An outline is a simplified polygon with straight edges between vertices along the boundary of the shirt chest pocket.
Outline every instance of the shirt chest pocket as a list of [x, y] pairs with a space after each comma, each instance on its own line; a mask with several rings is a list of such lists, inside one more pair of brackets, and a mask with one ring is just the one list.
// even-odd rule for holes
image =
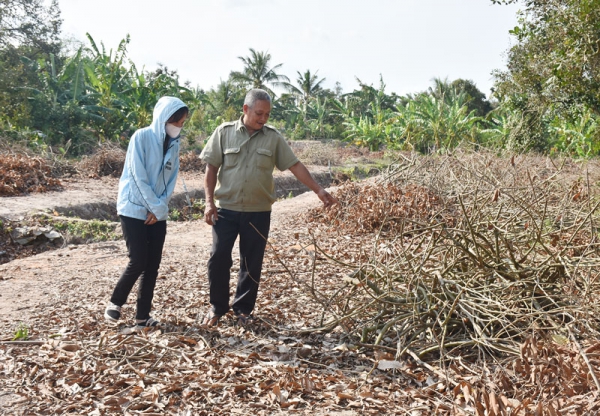
[[272, 151], [268, 149], [259, 148], [256, 150], [257, 154], [257, 166], [262, 169], [273, 169], [274, 165], [272, 161], [272, 155], [273, 155]]
[[237, 165], [239, 160], [240, 155], [240, 149], [241, 148], [238, 147], [234, 148], [228, 148], [224, 150], [224, 159], [223, 163], [224, 167], [232, 167]]

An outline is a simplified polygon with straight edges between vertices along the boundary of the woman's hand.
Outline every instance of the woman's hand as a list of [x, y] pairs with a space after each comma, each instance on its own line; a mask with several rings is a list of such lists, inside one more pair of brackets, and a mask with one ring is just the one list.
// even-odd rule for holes
[[149, 212], [147, 215], [147, 217], [144, 223], [146, 225], [152, 225], [156, 223], [157, 222], [157, 218], [156, 217], [153, 213]]

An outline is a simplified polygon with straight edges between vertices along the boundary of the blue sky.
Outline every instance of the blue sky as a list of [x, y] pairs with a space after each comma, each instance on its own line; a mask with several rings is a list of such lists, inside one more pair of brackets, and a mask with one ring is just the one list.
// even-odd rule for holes
[[154, 69], [159, 62], [179, 72], [181, 80], [208, 90], [227, 78], [230, 71], [244, 68], [238, 56], [248, 56], [250, 48], [271, 53], [273, 64], [283, 63], [279, 72], [295, 80], [299, 71], [310, 70], [325, 78], [324, 87], [333, 88], [338, 81], [345, 93], [358, 88], [357, 77], [363, 82], [377, 87], [382, 76], [388, 93], [406, 94], [422, 91], [431, 86], [433, 78], [470, 79], [488, 96], [493, 83], [491, 71], [506, 68], [506, 52], [514, 41], [507, 32], [516, 25], [518, 5], [504, 6], [494, 5], [488, 0], [253, 0], [181, 0], [177, 2], [150, 0], [105, 0], [96, 3], [80, 0], [59, 0], [65, 36], [85, 41], [85, 33], [89, 32], [98, 44], [103, 43], [107, 50], [115, 49], [127, 33], [132, 37], [127, 54], [139, 68]]

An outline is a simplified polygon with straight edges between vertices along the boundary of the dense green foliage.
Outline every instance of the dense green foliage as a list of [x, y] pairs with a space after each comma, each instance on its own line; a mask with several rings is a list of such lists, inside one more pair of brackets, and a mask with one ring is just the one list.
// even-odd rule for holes
[[[544, 151], [558, 151], [577, 156], [599, 155], [600, 150], [598, 124], [600, 113], [600, 0], [525, 0], [519, 18], [519, 24], [512, 32], [518, 42], [509, 50], [507, 70], [497, 72], [496, 94], [503, 104], [511, 132], [510, 139], [514, 145]], [[510, 3], [514, 0], [492, 0], [496, 3]]]
[[[516, 43], [509, 51], [507, 69], [495, 73], [497, 80], [493, 97], [487, 98], [472, 81], [464, 79], [448, 80], [436, 79], [429, 90], [403, 96], [386, 92], [383, 78], [377, 88], [357, 80], [358, 88], [344, 94], [338, 85], [334, 91], [323, 87], [324, 78], [308, 68], [292, 81], [282, 73], [282, 63], [273, 64], [271, 54], [250, 48], [248, 56], [240, 56], [240, 68], [232, 70], [226, 80], [206, 91], [181, 82], [177, 71], [163, 66], [154, 71], [140, 71], [128, 57], [129, 36], [123, 39], [115, 49], [107, 49], [89, 34], [85, 43], [74, 48], [60, 39], [60, 12], [55, 1], [48, 4], [41, 0], [0, 0], [0, 133], [2, 137], [44, 151], [75, 156], [91, 153], [103, 141], [126, 144], [134, 129], [150, 124], [154, 104], [161, 95], [174, 95], [183, 99], [193, 111], [184, 131], [189, 148], [199, 148], [220, 122], [238, 119], [247, 89], [258, 87], [270, 91], [274, 97], [271, 122], [290, 139], [323, 139], [344, 140], [376, 151], [382, 147], [430, 152], [444, 151], [459, 145], [488, 146], [522, 151], [561, 152], [583, 157], [600, 154], [598, 119], [600, 112], [600, 0], [526, 0], [517, 26], [512, 30]], [[492, 0], [493, 3], [510, 3], [514, 0]]]

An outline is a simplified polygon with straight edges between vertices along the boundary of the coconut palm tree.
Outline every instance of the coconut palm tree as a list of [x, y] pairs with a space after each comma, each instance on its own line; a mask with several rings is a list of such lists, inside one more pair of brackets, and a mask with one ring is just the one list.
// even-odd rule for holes
[[244, 64], [244, 68], [242, 72], [232, 71], [230, 75], [231, 79], [253, 88], [260, 88], [265, 90], [273, 96], [275, 95], [271, 89], [266, 85], [279, 86], [289, 82], [289, 78], [276, 72], [283, 64], [278, 64], [274, 66], [270, 67], [271, 55], [267, 52], [259, 52], [250, 47], [250, 56], [246, 57], [238, 57]]
[[208, 94], [209, 101], [217, 113], [223, 113], [229, 108], [234, 108], [239, 111], [243, 103], [245, 92], [237, 85], [229, 79], [219, 83], [216, 88], [210, 90]]
[[305, 119], [306, 121], [306, 116], [308, 104], [313, 98], [317, 97], [322, 90], [321, 84], [325, 81], [325, 78], [318, 79], [317, 71], [312, 75], [310, 70], [307, 70], [303, 73], [297, 71], [298, 76], [296, 80], [297, 86], [290, 83], [284, 83], [285, 88], [293, 94], [300, 102], [302, 106]]

